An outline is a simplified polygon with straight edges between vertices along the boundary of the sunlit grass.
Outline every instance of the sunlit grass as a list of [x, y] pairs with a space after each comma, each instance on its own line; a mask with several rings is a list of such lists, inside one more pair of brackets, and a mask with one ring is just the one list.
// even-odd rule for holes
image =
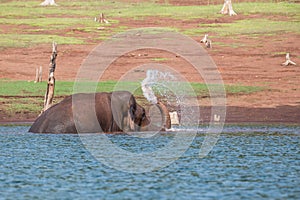
[[[22, 96], [26, 97], [35, 96], [43, 96], [46, 90], [47, 84], [46, 82], [36, 83], [25, 81], [20, 81], [0, 80], [0, 96]], [[124, 90], [135, 91], [137, 95], [142, 95], [141, 84], [140, 82], [135, 82], [125, 81], [121, 82], [115, 81], [105, 81], [94, 84], [94, 82], [83, 82], [79, 83], [81, 92], [85, 90], [87, 91], [91, 91], [90, 88], [94, 90], [93, 92], [101, 92], [105, 91], [107, 92], [117, 90]], [[263, 90], [263, 88], [259, 87], [239, 85], [225, 85], [224, 88], [228, 94], [234, 94], [251, 93]], [[74, 82], [68, 81], [57, 81], [55, 88], [55, 95], [60, 96], [64, 96], [72, 94], [75, 92], [74, 87]], [[204, 83], [183, 83], [181, 84], [173, 84], [176, 88], [173, 89], [181, 89], [176, 86], [184, 88], [191, 87], [187, 85], [190, 84], [192, 88], [197, 95], [208, 95], [208, 86]], [[214, 88], [213, 85], [209, 87]]]
[[212, 24], [199, 24], [198, 28], [190, 29], [183, 31], [185, 34], [192, 35], [196, 35], [204, 33], [215, 33], [220, 36], [237, 35], [251, 35], [256, 36], [259, 34], [266, 34], [285, 33], [289, 32], [300, 33], [300, 21], [276, 21], [265, 19], [248, 19], [246, 20], [239, 20], [232, 23]]
[[71, 18], [63, 17], [65, 18], [51, 17], [39, 17], [37, 18], [29, 18], [21, 19], [17, 20], [12, 18], [0, 18], [0, 23], [2, 24], [23, 25], [33, 26], [33, 28], [42, 27], [49, 29], [47, 30], [60, 29], [76, 25], [95, 26], [100, 24], [95, 23], [93, 19], [91, 18], [82, 18], [84, 17], [76, 18]]
[[243, 3], [234, 3], [233, 6], [235, 11], [239, 14], [243, 14], [245, 15], [250, 14], [254, 14], [275, 15], [280, 15], [294, 17], [298, 17], [299, 19], [300, 13], [299, 14], [300, 4], [287, 2], [278, 2], [280, 3], [272, 2], [245, 2]]
[[0, 100], [5, 106], [5, 112], [8, 116], [9, 115], [17, 113], [36, 113], [40, 112], [42, 107], [43, 107], [43, 99], [41, 98], [37, 98], [29, 97], [27, 98], [0, 98]]
[[[140, 20], [144, 20], [148, 17], [155, 17], [182, 20], [188, 23], [192, 19], [215, 19], [227, 17], [218, 13], [223, 5], [195, 6], [179, 6], [171, 5], [167, 3], [159, 4], [151, 0], [144, 2], [106, 1], [88, 0], [89, 1], [77, 0], [69, 0], [57, 2], [59, 6], [39, 6], [40, 2], [34, 1], [18, 0], [20, 1], [7, 1], [1, 2], [0, 16], [0, 23], [12, 26], [11, 30], [0, 30], [1, 37], [0, 44], [2, 48], [9, 47], [20, 47], [52, 42], [52, 38], [56, 39], [58, 44], [80, 44], [104, 40], [115, 34], [126, 30], [130, 28], [119, 24], [119, 19]], [[249, 3], [234, 3], [234, 10], [240, 15], [260, 14], [263, 19], [247, 19], [238, 21], [234, 20], [233, 23], [220, 23], [200, 24], [196, 27], [188, 29], [180, 30], [176, 27], [168, 27], [190, 36], [201, 35], [204, 33], [213, 33], [222, 36], [241, 34], [251, 35], [256, 37], [260, 34], [275, 34], [279, 32], [292, 32], [299, 33], [300, 13], [299, 15], [300, 4], [290, 3], [270, 3], [253, 2]], [[104, 12], [111, 24], [101, 24], [106, 28], [94, 38], [86, 40], [72, 30], [90, 33], [95, 32], [99, 26], [99, 23], [94, 22], [94, 18], [99, 16], [100, 12]], [[56, 30], [66, 30], [64, 37], [55, 32], [56, 36], [44, 34], [38, 32], [50, 32]], [[273, 20], [270, 18], [266, 19], [269, 15], [282, 16], [286, 17], [287, 21]], [[24, 31], [21, 25], [26, 25], [27, 27]], [[16, 33], [23, 33], [18, 36], [17, 38]], [[28, 36], [33, 33], [35, 36]], [[34, 40], [30, 37], [37, 38]]]
[[82, 39], [77, 38], [73, 37], [67, 37], [55, 35], [49, 35], [43, 34], [45, 35], [37, 34], [0, 34], [1, 39], [0, 40], [0, 47], [26, 47], [42, 43], [51, 43], [54, 41], [59, 44], [84, 44], [84, 40]]
[[[33, 113], [38, 114], [41, 110], [43, 106], [44, 95], [48, 84], [45, 82], [36, 83], [25, 81], [14, 81], [2, 79], [0, 82], [0, 100], [2, 104], [0, 108], [8, 115], [16, 113]], [[138, 98], [140, 103], [146, 103], [142, 91], [140, 82], [129, 82], [106, 81], [98, 83], [88, 82], [81, 82], [80, 92], [106, 92], [122, 90], [130, 91]], [[192, 97], [209, 97], [210, 95], [207, 84], [202, 83], [176, 83], [172, 89], [179, 91], [175, 94], [182, 95], [189, 95]], [[55, 87], [54, 103], [57, 103], [67, 96], [77, 92], [74, 88], [74, 82], [66, 81], [57, 81]], [[265, 88], [259, 87], [236, 85], [228, 85], [224, 86], [227, 95], [234, 94], [247, 94], [257, 92], [262, 90]], [[210, 85], [209, 89], [220, 88], [222, 93], [223, 86], [216, 86]], [[158, 88], [154, 87], [157, 96], [162, 95]], [[165, 94], [175, 95], [172, 91], [166, 91]]]
[[167, 61], [168, 59], [167, 58], [157, 57], [158, 58], [153, 58], [150, 60], [158, 62], [163, 61]]
[[[167, 4], [159, 4], [154, 1], [138, 2], [106, 1], [95, 0], [83, 1], [82, 0], [62, 1], [57, 2], [59, 6], [44, 7], [39, 5], [40, 2], [34, 1], [18, 0], [20, 1], [12, 1], [1, 3], [2, 8], [0, 12], [0, 16], [29, 16], [29, 17], [53, 14], [63, 14], [87, 16], [92, 16], [100, 13], [100, 12], [107, 12], [107, 16], [118, 17], [131, 17], [154, 16], [168, 16], [174, 18], [179, 18], [183, 17], [188, 18], [199, 18], [217, 16], [222, 6], [222, 1], [219, 5], [199, 6], [178, 6]], [[254, 2], [244, 3], [233, 3], [234, 9], [238, 14], [254, 14], [258, 13], [269, 14], [277, 14], [289, 16], [299, 16], [299, 4], [284, 2], [278, 3]]]

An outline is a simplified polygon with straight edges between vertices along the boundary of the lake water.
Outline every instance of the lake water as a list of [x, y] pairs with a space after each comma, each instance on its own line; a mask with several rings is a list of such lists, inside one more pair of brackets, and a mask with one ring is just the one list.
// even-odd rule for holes
[[[82, 143], [81, 138], [76, 135], [35, 134], [27, 133], [28, 127], [24, 126], [6, 127], [0, 126], [0, 199], [300, 199], [300, 126], [231, 126], [225, 127], [224, 132], [208, 156], [199, 159], [199, 149], [205, 137], [204, 133], [197, 134], [189, 148], [180, 158], [169, 165], [153, 172], [141, 173], [127, 173], [109, 167], [98, 161]], [[125, 135], [110, 135], [109, 139], [115, 144], [126, 150], [135, 152], [148, 151], [158, 148], [173, 139], [172, 133], [167, 133], [151, 138], [141, 138]]]

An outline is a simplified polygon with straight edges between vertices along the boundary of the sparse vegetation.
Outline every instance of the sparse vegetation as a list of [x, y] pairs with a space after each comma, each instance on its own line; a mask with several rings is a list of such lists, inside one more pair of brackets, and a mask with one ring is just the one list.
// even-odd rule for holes
[[168, 58], [163, 58], [157, 57], [159, 58], [154, 58], [150, 60], [157, 61], [166, 61], [167, 59]]
[[[93, 38], [92, 42], [98, 42], [118, 32], [123, 31], [129, 28], [117, 26], [120, 18], [124, 19], [128, 18], [138, 20], [142, 20], [146, 17], [154, 16], [164, 18], [170, 18], [184, 21], [188, 24], [188, 21], [196, 18], [209, 19], [216, 19], [224, 17], [218, 13], [221, 5], [197, 6], [176, 6], [168, 4], [159, 4], [151, 1], [147, 2], [132, 3], [115, 1], [83, 1], [79, 0], [59, 2], [59, 6], [47, 7], [40, 6], [36, 1], [29, 1], [22, 0], [18, 1], [9, 1], [1, 3], [0, 17], [0, 23], [14, 26], [9, 32], [1, 32], [1, 37], [0, 44], [2, 48], [7, 47], [26, 47], [32, 45], [43, 43], [48, 43], [55, 39], [60, 44], [81, 44], [91, 42], [91, 39], [82, 38], [78, 38], [74, 32], [78, 31], [91, 32], [96, 31], [99, 26], [93, 19], [99, 15], [99, 10], [105, 13], [110, 23], [109, 25], [101, 25], [107, 28], [102, 30], [100, 36]], [[217, 33], [221, 36], [239, 34], [261, 34], [281, 32], [295, 32], [299, 33], [299, 13], [300, 5], [291, 3], [270, 3], [252, 2], [250, 3], [235, 3], [235, 9], [240, 15], [260, 14], [266, 16], [271, 15], [285, 16], [290, 21], [284, 21], [269, 19], [263, 19], [259, 20], [255, 19], [240, 20], [232, 23], [217, 23], [201, 24], [197, 27], [178, 31], [191, 36], [211, 32]], [[62, 30], [60, 35], [53, 35], [49, 34], [52, 30]], [[27, 26], [30, 28], [20, 34], [15, 33], [22, 31], [22, 26]], [[169, 27], [175, 30], [177, 27]]]
[[1, 39], [0, 41], [0, 45], [2, 48], [5, 47], [27, 47], [43, 43], [51, 43], [55, 41], [60, 44], [83, 44], [84, 42], [83, 40], [78, 38], [72, 37], [67, 37], [56, 35], [43, 35], [37, 34], [39, 35], [33, 34], [0, 34]]
[[267, 19], [249, 19], [245, 20], [239, 20], [232, 23], [221, 23], [199, 24], [199, 28], [185, 30], [184, 33], [190, 35], [200, 35], [204, 33], [215, 33], [219, 36], [221, 36], [244, 35], [252, 36], [256, 37], [257, 35], [262, 34], [267, 35], [265, 34], [285, 33], [289, 32], [300, 33], [300, 29], [298, 28], [300, 25], [300, 21], [275, 21]]

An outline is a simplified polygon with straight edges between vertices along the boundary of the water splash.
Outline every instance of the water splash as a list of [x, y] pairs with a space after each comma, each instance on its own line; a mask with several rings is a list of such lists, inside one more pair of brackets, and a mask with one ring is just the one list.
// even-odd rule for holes
[[170, 81], [174, 81], [175, 79], [174, 75], [173, 75], [169, 72], [163, 72], [156, 70], [147, 70], [146, 77], [142, 82], [141, 84], [144, 97], [151, 103], [153, 104], [157, 104], [158, 101], [154, 91], [153, 90], [154, 87], [155, 89], [161, 96], [168, 97], [168, 91], [170, 88], [168, 89], [167, 85], [165, 83]]
[[155, 69], [151, 69], [146, 71], [146, 77], [141, 84], [144, 97], [151, 103], [155, 104], [159, 101], [163, 102], [168, 108], [170, 113], [175, 112], [178, 118], [178, 122], [175, 123], [171, 118], [172, 128], [174, 128], [173, 124], [174, 125], [179, 124], [179, 129], [190, 129], [190, 127], [199, 124], [199, 112], [197, 98], [190, 84], [179, 74], [174, 71], [160, 71]]
[[157, 104], [157, 97], [155, 95], [153, 90], [152, 89], [152, 85], [154, 85], [156, 81], [156, 78], [154, 70], [148, 70], [146, 74], [146, 78], [143, 80], [141, 84], [144, 97], [151, 103], [153, 104]]

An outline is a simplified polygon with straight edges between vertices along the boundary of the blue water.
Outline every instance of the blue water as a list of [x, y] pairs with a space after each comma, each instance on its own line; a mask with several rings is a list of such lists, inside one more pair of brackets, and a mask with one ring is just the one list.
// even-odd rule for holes
[[[246, 127], [234, 126], [225, 127], [224, 132], [220, 137], [210, 154], [204, 158], [199, 159], [199, 149], [205, 137], [201, 132], [196, 136], [188, 150], [177, 160], [168, 166], [152, 172], [142, 173], [127, 173], [109, 167], [100, 162], [86, 149], [77, 135], [67, 135], [35, 134], [27, 133], [28, 126], [4, 127], [0, 127], [0, 141], [1, 145], [0, 158], [0, 199], [300, 199], [300, 126], [250, 126]], [[152, 138], [144, 139], [123, 135], [112, 135], [108, 137], [117, 145], [128, 151], [151, 151], [151, 148], [156, 149], [173, 139], [172, 133], [166, 133]]]

